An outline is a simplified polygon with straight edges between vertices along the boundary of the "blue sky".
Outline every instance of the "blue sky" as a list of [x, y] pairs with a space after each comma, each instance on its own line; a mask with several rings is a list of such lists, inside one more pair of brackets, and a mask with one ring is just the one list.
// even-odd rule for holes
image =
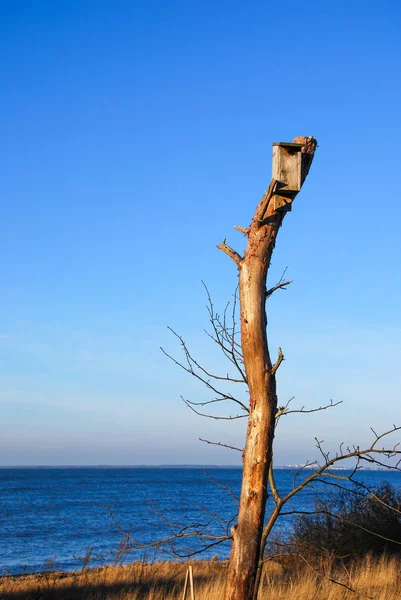
[[6, 1], [0, 5], [2, 173], [0, 364], [0, 464], [83, 464], [238, 463], [237, 454], [198, 442], [198, 437], [242, 446], [244, 421], [220, 422], [197, 418], [180, 401], [180, 394], [194, 400], [205, 398], [205, 391], [168, 361], [159, 350], [160, 345], [178, 356], [179, 348], [165, 326], [170, 325], [183, 335], [200, 360], [225, 373], [227, 368], [202, 331], [208, 325], [201, 279], [206, 281], [217, 307], [221, 309], [236, 288], [236, 266], [214, 247], [224, 238], [240, 251], [245, 241], [232, 227], [247, 224], [271, 176], [271, 143], [313, 134], [320, 143], [311, 173], [281, 231], [269, 278], [273, 285], [286, 267], [292, 286], [269, 301], [269, 332], [273, 354], [279, 344], [287, 357], [279, 372], [280, 404], [295, 396], [294, 407], [343, 400], [344, 404], [328, 413], [286, 417], [279, 425], [275, 458], [277, 463], [301, 462], [314, 457], [314, 436], [336, 443], [366, 443], [371, 425], [380, 430], [400, 421], [401, 358], [400, 197], [401, 6], [398, 1], [311, 2], [249, 2], [71, 1], [44, 2]]

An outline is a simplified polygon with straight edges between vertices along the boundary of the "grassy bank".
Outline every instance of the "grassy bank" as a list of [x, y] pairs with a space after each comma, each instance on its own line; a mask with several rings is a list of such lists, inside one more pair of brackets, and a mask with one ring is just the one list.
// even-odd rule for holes
[[[0, 596], [2, 600], [46, 600], [50, 599], [123, 600], [181, 600], [187, 564], [181, 563], [170, 563], [164, 562], [155, 564], [138, 563], [122, 567], [109, 567], [71, 573], [49, 572], [26, 576], [0, 578]], [[367, 557], [347, 567], [335, 568], [328, 563], [320, 565], [319, 569], [326, 574], [325, 578], [302, 561], [293, 561], [283, 566], [277, 563], [268, 563], [263, 577], [261, 598], [279, 600], [340, 600], [372, 597], [376, 600], [398, 600], [401, 596], [401, 559], [383, 558], [378, 560]], [[207, 562], [197, 561], [193, 563], [196, 600], [221, 600], [223, 592], [226, 564], [215, 561]], [[355, 590], [355, 593], [338, 584], [331, 583], [327, 578], [332, 578]]]

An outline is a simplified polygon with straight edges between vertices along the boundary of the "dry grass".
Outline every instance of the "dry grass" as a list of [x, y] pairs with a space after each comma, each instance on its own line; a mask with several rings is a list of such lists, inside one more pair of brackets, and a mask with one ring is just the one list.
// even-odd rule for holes
[[[152, 564], [138, 563], [122, 567], [108, 567], [71, 573], [49, 572], [33, 575], [0, 578], [0, 600], [79, 600], [181, 600], [183, 587], [187, 565], [183, 563], [163, 563]], [[309, 566], [301, 561], [282, 566], [276, 563], [268, 563], [262, 581], [261, 600], [346, 600], [364, 598], [373, 598], [377, 600], [399, 600], [401, 596], [401, 560], [393, 558], [373, 559], [368, 557], [350, 566], [336, 568], [328, 562], [320, 567], [325, 573], [326, 577], [321, 576]], [[213, 560], [209, 562], [193, 561], [196, 596], [196, 600], [221, 600], [223, 593], [226, 564]], [[355, 590], [355, 593], [338, 584], [332, 583], [327, 578], [332, 578]]]

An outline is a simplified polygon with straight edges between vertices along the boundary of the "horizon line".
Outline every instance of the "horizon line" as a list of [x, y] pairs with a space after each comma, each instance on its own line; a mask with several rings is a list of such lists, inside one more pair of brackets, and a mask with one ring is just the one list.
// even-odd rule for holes
[[[0, 469], [38, 469], [45, 468], [49, 469], [88, 468], [118, 468], [122, 469], [137, 468], [223, 468], [231, 468], [242, 469], [243, 464], [217, 464], [201, 463], [187, 464], [183, 463], [175, 464], [114, 464], [101, 463], [99, 464], [78, 464], [54, 465], [42, 464], [26, 465], [22, 464], [14, 465], [0, 465]], [[297, 469], [308, 470], [314, 467], [312, 464], [308, 465], [294, 464], [275, 465], [274, 469]], [[383, 468], [377, 468], [365, 466], [363, 470], [386, 471], [389, 469]], [[349, 470], [353, 467], [333, 467], [334, 470]]]

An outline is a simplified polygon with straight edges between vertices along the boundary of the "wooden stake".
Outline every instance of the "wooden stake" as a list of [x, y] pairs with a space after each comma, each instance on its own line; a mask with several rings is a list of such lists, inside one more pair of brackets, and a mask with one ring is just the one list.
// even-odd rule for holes
[[192, 565], [190, 565], [189, 568], [189, 576], [190, 584], [191, 596], [191, 600], [195, 600], [195, 594], [193, 580], [193, 574]]
[[182, 600], [185, 600], [186, 598], [188, 586], [188, 579], [189, 573], [187, 568], [186, 574], [184, 586], [184, 589], [183, 593]]

